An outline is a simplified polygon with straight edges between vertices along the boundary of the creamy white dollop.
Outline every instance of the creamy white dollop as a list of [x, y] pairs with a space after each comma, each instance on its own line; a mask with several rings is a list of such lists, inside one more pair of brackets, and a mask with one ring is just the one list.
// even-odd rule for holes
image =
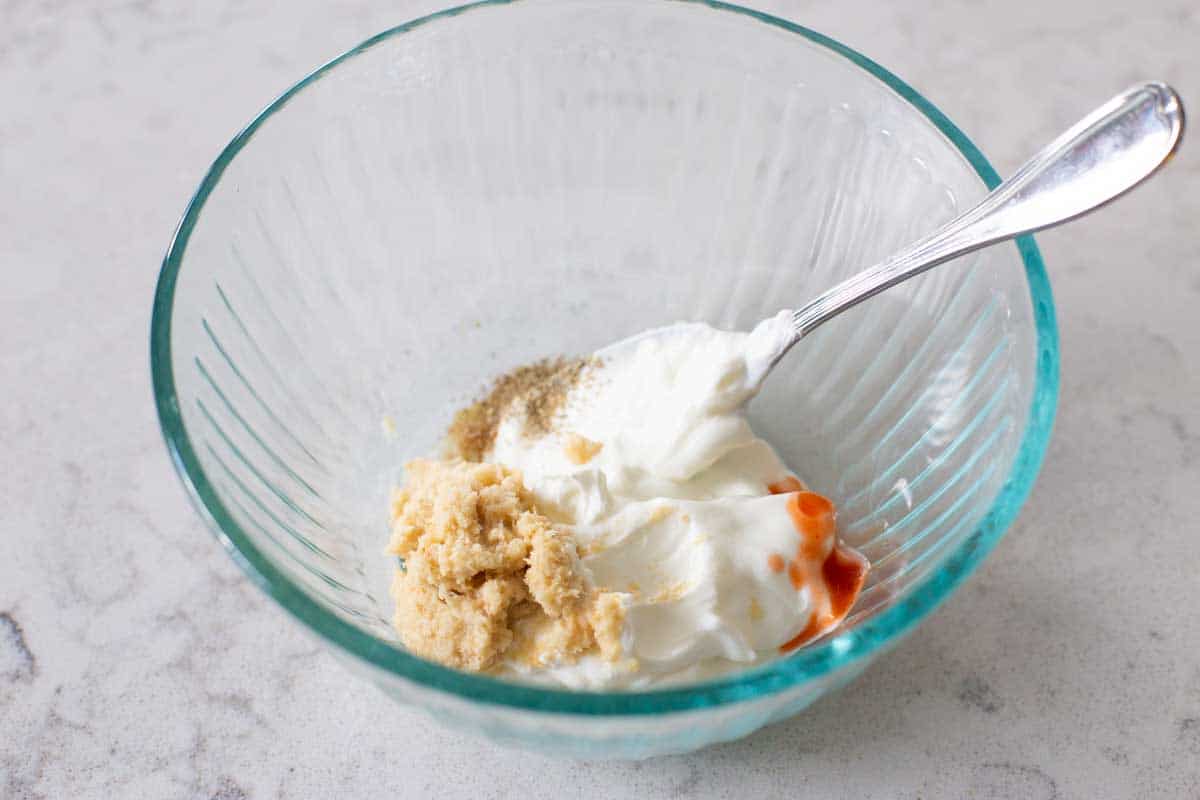
[[[797, 553], [797, 532], [787, 507], [788, 495], [770, 495], [768, 486], [792, 474], [767, 442], [754, 435], [744, 411], [781, 339], [782, 315], [748, 333], [720, 331], [703, 324], [680, 324], [600, 352], [600, 364], [569, 396], [556, 433], [532, 437], [516, 414], [502, 421], [488, 459], [520, 470], [544, 513], [574, 531], [583, 573], [599, 588], [624, 593], [627, 610], [622, 640], [627, 658], [614, 663], [593, 656], [571, 664], [548, 664], [537, 670], [509, 663], [508, 669], [575, 688], [634, 686], [696, 678], [743, 666], [773, 654], [827, 607], [822, 586], [797, 588], [772, 557], [811, 562], [788, 567], [806, 575], [820, 575], [823, 553]], [[567, 443], [575, 435], [601, 447], [582, 464]]]

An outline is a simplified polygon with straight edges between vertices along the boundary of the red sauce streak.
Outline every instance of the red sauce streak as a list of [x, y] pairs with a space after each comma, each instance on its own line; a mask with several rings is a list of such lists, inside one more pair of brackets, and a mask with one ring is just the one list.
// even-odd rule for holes
[[831, 611], [834, 617], [839, 619], [845, 616], [853, 605], [863, 587], [869, 566], [859, 554], [836, 545], [823, 564], [822, 573], [830, 595]]
[[804, 490], [804, 486], [796, 477], [789, 476], [777, 482], [768, 484], [768, 491], [772, 494], [785, 494]]
[[798, 509], [807, 516], [817, 518], [826, 516], [831, 518], [835, 512], [834, 504], [822, 495], [812, 492], [802, 491], [793, 499]]
[[[852, 607], [863, 587], [868, 569], [867, 561], [854, 552], [835, 543], [822, 563], [822, 577], [829, 595], [830, 607], [828, 616], [813, 612], [803, 631], [779, 647], [781, 653], [789, 653], [826, 632], [844, 618]], [[788, 576], [794, 588], [800, 590], [804, 584], [804, 577], [799, 566], [799, 560], [819, 558], [829, 540], [835, 535], [835, 508], [828, 499], [816, 493], [797, 490], [788, 501], [787, 509], [801, 540], [797, 549], [796, 559], [787, 563]], [[768, 559], [774, 570], [775, 559], [783, 560], [776, 553]], [[781, 483], [770, 486], [774, 494], [776, 488]]]
[[786, 562], [782, 556], [776, 553], [773, 553], [768, 556], [768, 566], [772, 572], [779, 573], [783, 572], [786, 566]]
[[793, 651], [817, 636], [823, 630], [817, 615], [814, 612], [810, 617], [809, 621], [804, 630], [792, 639], [786, 642], [779, 648], [781, 653], [788, 653]]
[[829, 537], [833, 535], [835, 527], [833, 504], [823, 496], [808, 492], [798, 492], [788, 498], [787, 509], [796, 530], [800, 535], [802, 540], [798, 552], [798, 557], [814, 560], [822, 557], [825, 553], [825, 547]]
[[799, 568], [799, 564], [795, 561], [790, 561], [787, 566], [789, 579], [794, 589], [798, 591], [804, 586], [804, 577]]

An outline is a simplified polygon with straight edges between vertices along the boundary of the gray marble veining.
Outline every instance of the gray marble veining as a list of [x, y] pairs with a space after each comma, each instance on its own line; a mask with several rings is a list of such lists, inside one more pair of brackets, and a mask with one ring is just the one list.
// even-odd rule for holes
[[[0, 360], [5, 399], [0, 413], [0, 798], [121, 797], [187, 798], [460, 797], [674, 797], [1033, 798], [1200, 797], [1200, 331], [1200, 149], [1191, 141], [1162, 176], [1110, 210], [1039, 238], [1057, 296], [1063, 348], [1063, 389], [1056, 433], [1039, 483], [1018, 523], [971, 582], [916, 633], [849, 688], [797, 718], [739, 742], [687, 756], [636, 764], [570, 763], [517, 754], [441, 730], [354, 680], [241, 576], [186, 503], [160, 441], [149, 388], [146, 337], [157, 264], [187, 199], [215, 153], [258, 108], [314, 65], [384, 27], [437, 8], [430, 0], [330, 4], [299, 2], [144, 3], [19, 0], [0, 3]], [[1192, 0], [1021, 2], [951, 0], [867, 6], [776, 0], [758, 6], [831, 34], [896, 70], [959, 122], [1004, 173], [1092, 105], [1141, 78], [1164, 78], [1200, 108], [1200, 10]]]

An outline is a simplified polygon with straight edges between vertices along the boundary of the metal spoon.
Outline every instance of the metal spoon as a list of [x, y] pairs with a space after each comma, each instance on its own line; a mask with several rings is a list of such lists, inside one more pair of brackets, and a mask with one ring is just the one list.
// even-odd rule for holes
[[[874, 295], [945, 262], [988, 245], [1070, 221], [1117, 198], [1153, 174], [1177, 149], [1184, 127], [1184, 111], [1178, 94], [1164, 83], [1149, 82], [1119, 94], [1074, 125], [989, 194], [980, 203], [902, 251], [840, 283], [797, 310], [784, 312], [756, 327], [755, 339], [760, 345], [751, 350], [747, 385], [754, 390], [792, 346], [825, 322]], [[621, 351], [650, 337], [683, 335], [691, 325], [681, 324], [647, 331], [606, 347], [597, 354], [605, 360], [621, 356]]]

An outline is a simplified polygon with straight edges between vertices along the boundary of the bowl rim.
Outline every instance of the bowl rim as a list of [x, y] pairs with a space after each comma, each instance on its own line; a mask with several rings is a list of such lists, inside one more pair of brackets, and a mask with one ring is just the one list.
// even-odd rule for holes
[[[262, 124], [304, 88], [345, 61], [386, 40], [425, 25], [483, 7], [504, 6], [526, 0], [481, 0], [431, 14], [380, 32], [319, 67], [277, 97], [231, 140], [214, 161], [186, 207], [163, 261], [154, 297], [150, 330], [151, 376], [159, 421], [172, 462], [198, 512], [241, 569], [289, 613], [329, 643], [369, 665], [420, 686], [478, 702], [535, 711], [588, 715], [640, 715], [701, 709], [764, 698], [831, 673], [895, 643], [941, 603], [974, 571], [1007, 530], [1029, 494], [1047, 449], [1057, 404], [1059, 349], [1053, 301], [1044, 265], [1032, 236], [1022, 237], [1015, 242], [1025, 267], [1037, 333], [1036, 377], [1025, 431], [1011, 471], [983, 521], [934, 572], [920, 579], [906, 599], [855, 627], [782, 659], [701, 683], [644, 691], [582, 692], [526, 685], [443, 667], [410, 654], [347, 623], [304, 593], [263, 554], [232, 517], [203, 471], [181, 416], [171, 358], [171, 327], [175, 287], [191, 233], [207, 200], [229, 164]], [[1001, 179], [980, 151], [939, 109], [903, 81], [867, 57], [825, 35], [769, 14], [717, 0], [671, 0], [744, 16], [797, 35], [844, 58], [884, 84], [925, 117], [959, 150], [989, 190]]]

